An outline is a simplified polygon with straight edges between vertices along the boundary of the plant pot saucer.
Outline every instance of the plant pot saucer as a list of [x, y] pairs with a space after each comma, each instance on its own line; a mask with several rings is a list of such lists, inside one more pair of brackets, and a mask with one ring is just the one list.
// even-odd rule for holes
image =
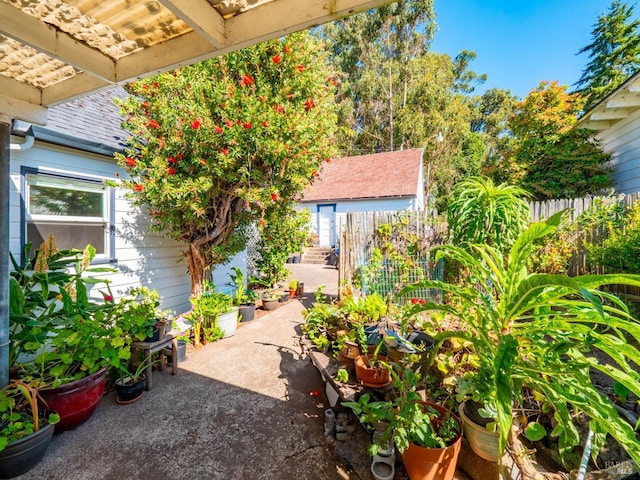
[[359, 382], [363, 385], [372, 388], [379, 388], [377, 389], [385, 388], [392, 384], [394, 380], [389, 380], [388, 382], [382, 383], [372, 383], [361, 381]]
[[137, 397], [129, 400], [123, 400], [119, 399], [116, 395], [115, 402], [120, 405], [125, 405], [134, 403], [139, 400], [142, 396], [143, 395], [141, 395]]

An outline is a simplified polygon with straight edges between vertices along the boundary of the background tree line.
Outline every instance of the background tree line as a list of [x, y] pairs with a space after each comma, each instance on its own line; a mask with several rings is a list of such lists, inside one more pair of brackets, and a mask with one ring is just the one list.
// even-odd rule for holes
[[618, 86], [640, 67], [640, 49], [639, 20], [633, 20], [634, 7], [619, 0], [614, 0], [607, 11], [596, 19], [591, 33], [592, 42], [576, 53], [588, 55], [589, 60], [574, 88], [551, 81], [542, 81], [522, 100], [506, 89], [491, 88], [480, 95], [473, 93], [486, 79], [486, 75], [474, 72], [471, 65], [476, 56], [472, 50], [464, 50], [454, 58], [429, 50], [437, 27], [433, 0], [403, 0], [397, 3], [326, 25], [314, 32], [328, 45], [330, 66], [336, 70], [339, 135], [338, 146], [343, 156], [423, 147], [428, 196], [435, 198], [438, 208], [444, 208], [452, 187], [458, 180], [474, 175], [484, 174], [496, 181], [520, 186], [530, 192], [535, 199], [570, 198], [596, 193], [610, 186], [609, 170], [605, 163], [610, 159], [590, 137], [590, 131], [576, 127], [577, 118]]

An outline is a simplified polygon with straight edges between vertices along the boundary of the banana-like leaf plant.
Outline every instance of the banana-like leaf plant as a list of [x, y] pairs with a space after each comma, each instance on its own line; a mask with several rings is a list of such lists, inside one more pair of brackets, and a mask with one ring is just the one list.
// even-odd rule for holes
[[[609, 434], [627, 451], [636, 463], [640, 465], [640, 445], [633, 427], [621, 417], [615, 407], [592, 383], [589, 372], [597, 370], [623, 385], [636, 395], [640, 395], [640, 377], [636, 368], [640, 360], [640, 351], [634, 345], [640, 344], [640, 324], [630, 313], [626, 305], [618, 297], [598, 289], [608, 285], [627, 285], [640, 286], [640, 275], [585, 275], [574, 277], [527, 272], [526, 262], [535, 247], [534, 241], [554, 232], [562, 218], [560, 212], [543, 222], [534, 223], [518, 237], [511, 250], [504, 254], [493, 247], [477, 244], [467, 245], [465, 249], [448, 245], [438, 247], [436, 256], [459, 263], [469, 274], [462, 284], [426, 280], [406, 287], [399, 295], [406, 295], [417, 289], [438, 288], [445, 292], [446, 303], [427, 303], [413, 307], [415, 311], [440, 311], [449, 314], [466, 325], [466, 330], [444, 332], [435, 338], [437, 347], [447, 338], [459, 337], [471, 342], [478, 356], [479, 368], [466, 377], [476, 389], [481, 400], [495, 409], [501, 450], [506, 446], [512, 426], [514, 406], [522, 400], [522, 391], [525, 386], [552, 405], [557, 425], [551, 435], [557, 436], [561, 455], [581, 442], [573, 419], [576, 413], [588, 415], [591, 429], [595, 432], [594, 458]], [[606, 355], [596, 355], [597, 350]]]

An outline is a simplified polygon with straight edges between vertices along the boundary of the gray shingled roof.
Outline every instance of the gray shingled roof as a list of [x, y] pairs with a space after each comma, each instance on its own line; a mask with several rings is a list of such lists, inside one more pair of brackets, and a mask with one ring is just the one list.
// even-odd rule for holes
[[386, 198], [411, 197], [417, 194], [421, 171], [423, 149], [406, 150], [333, 159], [330, 163], [324, 165], [319, 179], [306, 189], [303, 194], [303, 202], [309, 202], [379, 198]]
[[49, 108], [47, 125], [43, 127], [34, 127], [35, 138], [41, 140], [104, 154], [111, 154], [115, 151], [123, 150], [129, 133], [121, 128], [123, 118], [120, 114], [119, 109], [114, 103], [114, 98], [124, 98], [128, 95], [123, 88], [117, 87]]

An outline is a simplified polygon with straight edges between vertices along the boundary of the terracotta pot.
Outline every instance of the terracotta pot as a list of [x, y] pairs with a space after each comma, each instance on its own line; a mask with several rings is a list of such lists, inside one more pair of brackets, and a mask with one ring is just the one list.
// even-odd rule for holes
[[89, 418], [97, 407], [105, 390], [107, 369], [104, 368], [91, 375], [78, 380], [60, 386], [53, 389], [49, 388], [39, 389], [40, 394], [46, 402], [49, 409], [53, 410], [59, 413], [60, 417], [60, 422], [55, 425], [55, 433], [57, 433], [77, 427]]
[[[453, 480], [461, 447], [462, 433], [462, 425], [460, 421], [456, 416], [449, 412], [459, 425], [459, 433], [453, 443], [445, 448], [428, 448], [410, 444], [402, 455], [404, 465], [410, 480]], [[443, 416], [447, 414], [448, 410], [438, 405], [429, 403], [424, 404], [437, 410]]]
[[357, 343], [346, 341], [343, 348], [341, 351], [342, 355], [349, 359], [355, 360], [361, 353], [360, 349]]
[[[355, 360], [355, 365], [356, 375], [358, 379], [363, 385], [375, 388], [383, 388], [391, 384], [391, 378], [389, 370], [386, 367], [382, 366], [371, 365], [369, 355], [360, 355]], [[389, 360], [384, 356], [377, 356], [378, 360], [386, 362]]]
[[469, 407], [469, 402], [463, 402], [459, 407], [458, 411], [463, 424], [465, 437], [474, 453], [484, 459], [497, 463], [502, 456], [499, 449], [499, 434], [488, 430], [483, 426], [476, 423], [466, 414], [465, 409]]

